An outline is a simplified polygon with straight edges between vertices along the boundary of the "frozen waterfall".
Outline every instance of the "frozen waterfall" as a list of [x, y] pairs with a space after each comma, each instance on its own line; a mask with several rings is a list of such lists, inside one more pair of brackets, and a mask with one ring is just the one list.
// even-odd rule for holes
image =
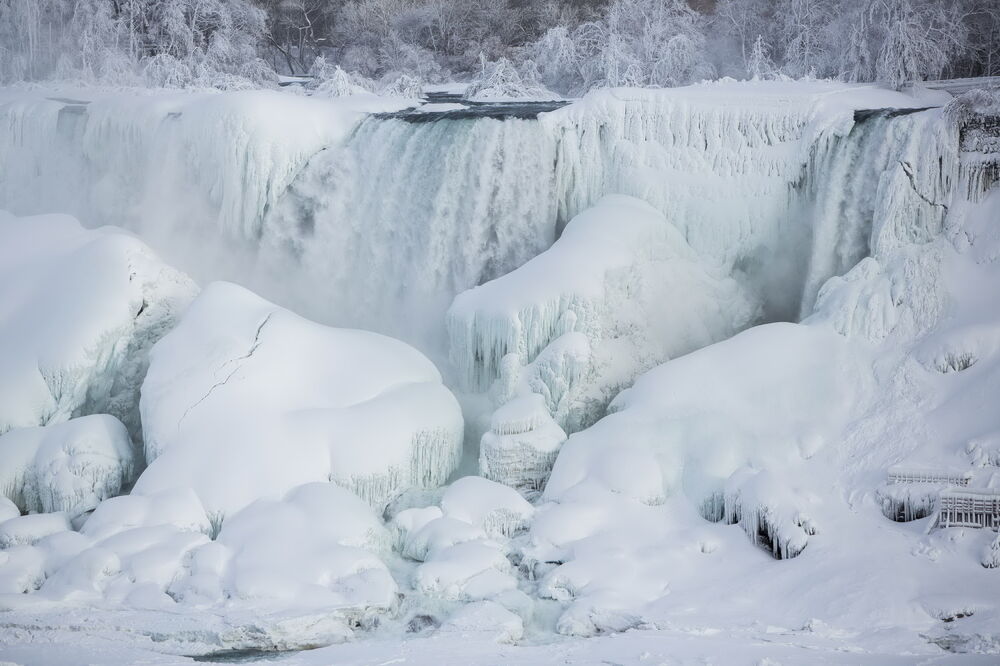
[[[57, 208], [74, 214], [90, 226], [112, 223], [137, 231], [172, 262], [201, 280], [232, 279], [324, 323], [369, 328], [400, 336], [443, 358], [443, 314], [456, 294], [515, 269], [550, 246], [568, 220], [609, 194], [625, 194], [647, 201], [674, 225], [702, 260], [737, 279], [762, 304], [765, 320], [794, 319], [807, 313], [824, 279], [844, 272], [873, 249], [872, 211], [882, 205], [925, 216], [927, 228], [940, 224], [941, 183], [913, 182], [934, 170], [909, 168], [919, 142], [939, 156], [952, 148], [929, 140], [937, 112], [853, 118], [858, 101], [837, 84], [818, 82], [795, 91], [753, 84], [739, 107], [728, 104], [712, 86], [657, 91], [605, 90], [535, 119], [442, 117], [426, 123], [370, 113], [398, 109], [400, 101], [318, 99], [265, 91], [218, 95], [203, 93], [106, 94], [100, 91], [76, 91], [64, 98], [43, 90], [0, 94], [0, 206], [22, 215]], [[888, 107], [903, 98], [887, 92]]]

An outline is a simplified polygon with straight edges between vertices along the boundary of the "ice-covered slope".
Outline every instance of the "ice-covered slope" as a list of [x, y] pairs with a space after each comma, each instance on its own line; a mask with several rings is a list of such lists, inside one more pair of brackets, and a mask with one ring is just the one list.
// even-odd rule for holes
[[133, 493], [147, 494], [177, 487], [193, 487], [209, 514], [220, 520], [259, 498], [282, 494], [292, 487], [311, 481], [335, 481], [357, 492], [378, 511], [409, 487], [434, 487], [442, 484], [456, 467], [461, 449], [463, 424], [458, 402], [441, 383], [439, 372], [427, 358], [402, 342], [364, 331], [328, 328], [302, 318], [230, 283], [213, 283], [195, 300], [177, 327], [156, 345], [142, 390], [141, 410], [148, 467], [137, 482]]
[[197, 290], [188, 277], [166, 265], [143, 243], [131, 235], [109, 227], [86, 231], [73, 217], [53, 215], [18, 218], [0, 210], [0, 434], [12, 428], [58, 423], [76, 416], [106, 412], [119, 417], [135, 437], [139, 437], [138, 392], [145, 373], [150, 347], [169, 329]]

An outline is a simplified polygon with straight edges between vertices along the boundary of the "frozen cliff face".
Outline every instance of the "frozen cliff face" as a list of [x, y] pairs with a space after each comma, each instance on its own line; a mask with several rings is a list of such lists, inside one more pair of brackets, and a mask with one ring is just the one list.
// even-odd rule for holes
[[177, 487], [192, 487], [216, 521], [260, 498], [283, 493], [294, 486], [313, 481], [334, 481], [353, 490], [379, 511], [408, 488], [440, 486], [458, 464], [464, 425], [457, 401], [441, 383], [439, 372], [421, 353], [398, 341], [365, 331], [328, 328], [302, 318], [230, 283], [213, 283], [194, 302], [178, 326], [154, 348], [141, 400], [147, 459], [150, 465], [137, 481], [134, 492], [142, 495]]
[[[677, 230], [655, 209], [633, 198], [616, 196], [606, 198], [572, 220], [552, 247], [513, 272], [458, 296], [447, 314], [451, 356], [471, 387], [483, 390], [500, 375], [501, 364], [513, 362], [505, 357], [513, 354], [520, 365], [533, 363], [543, 356], [557, 356], [556, 350], [546, 355], [547, 346], [565, 347], [562, 336], [576, 333], [584, 335], [589, 358], [584, 369], [570, 363], [557, 364], [568, 373], [535, 374], [547, 387], [548, 407], [562, 427], [575, 431], [598, 419], [613, 396], [651, 365], [728, 337], [747, 326], [758, 314], [759, 307], [739, 284], [710, 263], [701, 261]], [[532, 391], [532, 372], [527, 373], [526, 390]], [[563, 386], [571, 387], [567, 397]]]
[[148, 247], [132, 236], [109, 227], [86, 231], [73, 217], [53, 215], [19, 218], [0, 211], [0, 434], [10, 429], [58, 423], [76, 416], [109, 412], [123, 421], [135, 437], [141, 436], [138, 417], [138, 392], [146, 370], [149, 349], [171, 326], [197, 290], [187, 277], [162, 263]]
[[25, 513], [65, 512], [73, 517], [95, 508], [102, 500], [117, 495], [123, 486], [133, 480], [136, 467], [135, 454], [127, 431], [120, 421], [109, 415], [91, 415], [55, 425], [11, 430], [0, 437], [0, 490]]

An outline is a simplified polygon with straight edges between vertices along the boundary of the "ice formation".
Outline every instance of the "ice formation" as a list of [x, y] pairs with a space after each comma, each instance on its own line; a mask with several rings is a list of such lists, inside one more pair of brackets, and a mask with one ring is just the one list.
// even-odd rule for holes
[[135, 436], [139, 436], [138, 393], [145, 372], [149, 348], [169, 329], [196, 291], [190, 279], [162, 263], [146, 245], [131, 235], [108, 227], [87, 231], [74, 219], [60, 214], [18, 218], [0, 211], [0, 364], [0, 434], [14, 428], [53, 424], [86, 414], [109, 413], [121, 419]]
[[135, 455], [127, 431], [120, 421], [109, 415], [90, 415], [54, 425], [10, 430], [0, 437], [0, 491], [17, 505], [22, 513], [65, 512], [72, 518], [93, 509], [104, 499], [117, 495], [122, 488], [133, 480], [136, 468]]
[[282, 494], [295, 486], [314, 481], [334, 481], [357, 493], [380, 512], [407, 488], [440, 486], [458, 464], [464, 427], [458, 402], [442, 384], [438, 371], [423, 355], [401, 342], [365, 331], [326, 328], [298, 316], [230, 283], [213, 283], [196, 299], [178, 326], [154, 347], [141, 401], [148, 468], [138, 479], [133, 492], [142, 495], [179, 487], [192, 487], [216, 523], [259, 498]]
[[491, 417], [491, 430], [483, 435], [480, 445], [479, 470], [483, 477], [516, 489], [527, 497], [533, 498], [543, 490], [561, 445], [566, 439], [566, 434], [552, 418], [542, 395], [537, 393], [527, 393], [511, 400], [494, 411]]
[[[655, 364], [730, 336], [756, 319], [758, 308], [736, 282], [697, 258], [678, 230], [652, 207], [630, 197], [610, 196], [571, 220], [554, 246], [516, 270], [458, 296], [447, 314], [452, 361], [463, 371], [470, 386], [482, 390], [498, 377], [502, 359], [513, 353], [521, 365], [531, 364], [550, 343], [577, 331], [587, 338], [589, 362], [582, 372], [568, 363], [572, 376], [553, 375], [552, 381], [571, 387], [571, 394], [559, 404], [547, 405], [562, 426], [575, 431], [599, 418], [609, 400], [639, 373]], [[549, 384], [545, 392], [550, 398], [558, 392]]]

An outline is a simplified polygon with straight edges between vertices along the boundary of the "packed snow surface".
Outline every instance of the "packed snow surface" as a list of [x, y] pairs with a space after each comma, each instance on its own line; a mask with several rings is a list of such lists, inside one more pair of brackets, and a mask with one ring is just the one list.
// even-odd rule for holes
[[194, 301], [177, 327], [159, 342], [152, 353], [141, 402], [148, 468], [138, 479], [133, 492], [144, 495], [178, 487], [193, 487], [208, 513], [218, 521], [260, 498], [283, 494], [295, 486], [314, 481], [334, 481], [353, 490], [379, 511], [408, 488], [440, 486], [456, 467], [462, 446], [463, 420], [457, 401], [441, 383], [440, 373], [426, 357], [404, 343], [370, 332], [330, 328], [308, 321], [231, 283], [213, 283]]

